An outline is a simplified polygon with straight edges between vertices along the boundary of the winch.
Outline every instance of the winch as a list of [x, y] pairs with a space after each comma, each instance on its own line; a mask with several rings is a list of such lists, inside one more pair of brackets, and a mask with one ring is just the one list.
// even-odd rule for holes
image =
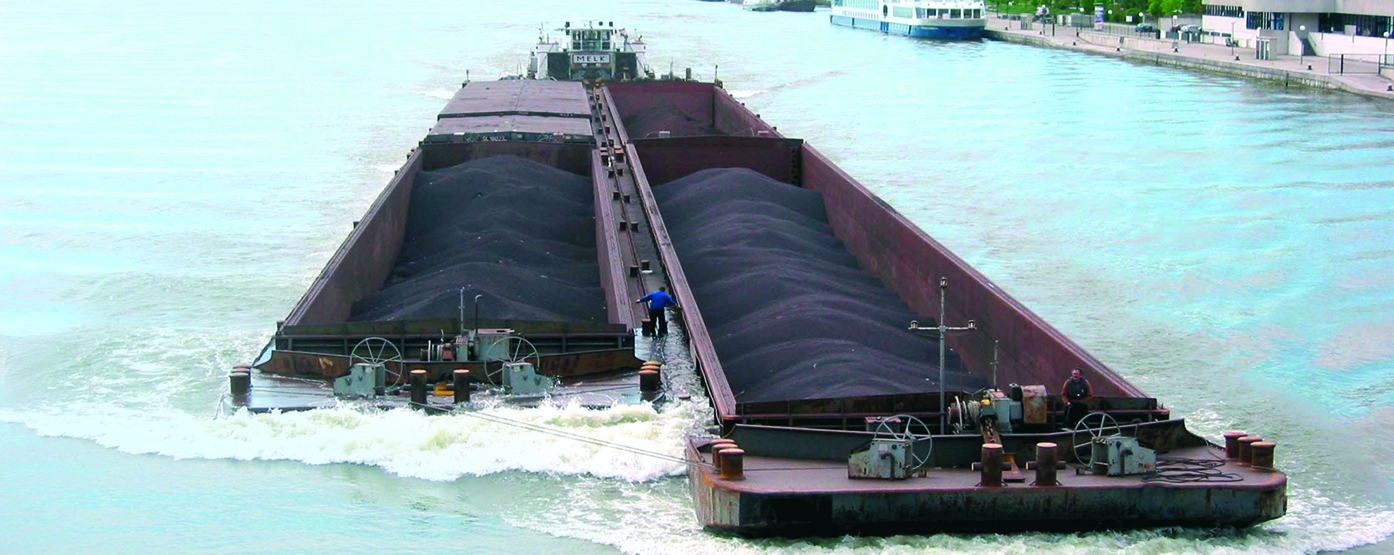
[[908, 415], [897, 415], [888, 417], [869, 417], [866, 423], [868, 430], [875, 433], [872, 439], [851, 451], [848, 458], [848, 477], [858, 479], [878, 479], [901, 480], [909, 478], [932, 459], [932, 437], [930, 429], [919, 419]]
[[[556, 379], [541, 373], [540, 355], [531, 342], [509, 329], [495, 329], [466, 329], [452, 341], [443, 338], [421, 349], [421, 362], [453, 362], [474, 363], [475, 375], [484, 385], [503, 388], [507, 393], [517, 395], [538, 395], [552, 390]], [[348, 372], [334, 380], [334, 394], [339, 397], [358, 398], [388, 395], [390, 389], [405, 385], [403, 370], [407, 363], [394, 343], [384, 338], [371, 337], [362, 340], [350, 350], [350, 367]]]
[[979, 432], [987, 442], [999, 442], [1002, 434], [1017, 431], [1026, 426], [1047, 425], [1047, 389], [1042, 385], [1022, 386], [1012, 383], [1006, 391], [995, 389], [983, 390], [967, 398], [957, 398], [948, 410], [948, 420], [954, 434]]
[[1124, 436], [1116, 421], [1106, 413], [1094, 412], [1085, 416], [1076, 424], [1073, 435], [1074, 455], [1080, 466], [1076, 471], [1111, 476], [1126, 476], [1155, 473], [1157, 469], [1156, 451], [1142, 445], [1136, 437]]
[[1140, 445], [1136, 438], [1119, 435], [1095, 437], [1092, 441], [1090, 468], [1093, 473], [1111, 476], [1126, 476], [1152, 473], [1156, 471], [1156, 452]]

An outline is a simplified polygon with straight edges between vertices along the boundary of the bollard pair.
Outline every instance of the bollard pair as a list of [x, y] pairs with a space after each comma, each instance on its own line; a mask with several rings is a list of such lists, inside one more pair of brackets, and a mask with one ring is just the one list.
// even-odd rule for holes
[[1249, 435], [1241, 431], [1231, 431], [1223, 434], [1225, 441], [1226, 458], [1236, 461], [1241, 465], [1247, 465], [1256, 470], [1273, 470], [1275, 443], [1264, 441], [1258, 436]]
[[[1001, 444], [993, 443], [987, 443], [982, 446], [982, 460], [980, 470], [980, 487], [1003, 487], [1004, 448]], [[1058, 486], [1057, 471], [1059, 452], [1058, 447], [1055, 443], [1044, 442], [1036, 444], [1036, 458], [1035, 462], [1036, 480], [1032, 485], [1046, 487]]]
[[662, 364], [660, 361], [648, 361], [643, 364], [639, 373], [640, 383], [640, 390], [642, 394], [651, 395], [659, 392], [662, 385], [660, 372]]
[[744, 451], [737, 446], [733, 440], [723, 438], [714, 441], [711, 445], [711, 449], [713, 465], [722, 479], [737, 480], [743, 479], [743, 461]]
[[1239, 464], [1244, 465], [1252, 465], [1252, 444], [1263, 440], [1258, 436], [1246, 435], [1238, 439], [1238, 444]]
[[245, 405], [251, 388], [250, 373], [250, 367], [245, 365], [237, 365], [229, 375], [229, 387], [234, 405]]

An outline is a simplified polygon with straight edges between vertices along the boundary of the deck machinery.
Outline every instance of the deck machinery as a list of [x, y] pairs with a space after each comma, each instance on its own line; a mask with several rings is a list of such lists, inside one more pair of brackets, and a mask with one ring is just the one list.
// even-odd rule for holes
[[[1286, 476], [1273, 467], [1273, 443], [1232, 432], [1221, 447], [1193, 434], [1162, 405], [1113, 372], [898, 213], [810, 145], [786, 137], [715, 84], [679, 80], [612, 83], [540, 80], [553, 72], [550, 52], [537, 80], [467, 82], [310, 287], [255, 365], [259, 383], [242, 403], [255, 410], [294, 408], [293, 396], [259, 395], [267, 379], [303, 378], [360, 394], [420, 369], [431, 383], [445, 382], [459, 368], [487, 376], [508, 364], [529, 363], [538, 377], [560, 380], [589, 375], [634, 376], [636, 335], [648, 316], [631, 300], [664, 284], [684, 308], [676, 318], [716, 416], [710, 434], [691, 437], [684, 448], [698, 521], [708, 529], [744, 534], [815, 535], [1035, 529], [1062, 530], [1175, 526], [1244, 526], [1280, 517], [1286, 512]], [[918, 315], [942, 314], [940, 321], [975, 322], [961, 333], [940, 335], [963, 372], [978, 376], [982, 390], [937, 387], [752, 400], [735, 390], [703, 313], [721, 299], [694, 295], [696, 268], [684, 268], [654, 191], [694, 173], [713, 168], [743, 168], [780, 183], [819, 193], [827, 228], [855, 259], [855, 266]], [[452, 318], [387, 321], [352, 321], [353, 306], [387, 282], [404, 240], [412, 190], [425, 172], [498, 156], [513, 156], [590, 178], [593, 187], [595, 255], [609, 322], [540, 321]], [[1094, 396], [1082, 421], [1068, 421], [1062, 399], [1051, 392], [1076, 367], [1093, 382]], [[376, 340], [391, 346], [393, 354], [364, 357], [357, 349]], [[928, 355], [919, 368], [929, 380], [940, 366]], [[933, 289], [933, 283], [953, 283], [952, 295]], [[516, 356], [525, 341], [531, 352]]]

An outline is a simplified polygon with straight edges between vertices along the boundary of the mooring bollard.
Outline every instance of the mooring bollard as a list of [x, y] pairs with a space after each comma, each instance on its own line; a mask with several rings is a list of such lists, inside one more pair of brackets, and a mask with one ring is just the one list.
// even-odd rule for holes
[[235, 370], [229, 374], [229, 384], [231, 393], [235, 399], [244, 397], [248, 395], [251, 386], [250, 379], [250, 373], [245, 371]]
[[1260, 437], [1256, 436], [1244, 436], [1239, 439], [1239, 463], [1242, 465], [1252, 465], [1252, 456], [1251, 447], [1253, 443], [1262, 441]]
[[454, 395], [454, 403], [458, 404], [470, 402], [470, 375], [468, 369], [457, 369], [452, 372]]
[[729, 442], [714, 444], [712, 447], [712, 460], [714, 469], [719, 472], [722, 467], [722, 463], [721, 452], [727, 449], [731, 449], [738, 448], [734, 441], [727, 441]]
[[720, 455], [721, 461], [720, 466], [721, 478], [729, 480], [739, 480], [744, 478], [743, 473], [743, 459], [744, 451], [733, 444], [731, 447], [725, 448], [720, 451]]
[[661, 387], [661, 382], [659, 373], [655, 370], [642, 370], [639, 372], [640, 384], [640, 389], [641, 393], [649, 394], [658, 392]]
[[1055, 443], [1038, 443], [1036, 447], [1036, 482], [1032, 485], [1041, 486], [1054, 486], [1059, 485], [1057, 478], [1058, 449]]
[[1252, 462], [1251, 467], [1257, 470], [1275, 470], [1274, 453], [1275, 443], [1266, 441], [1258, 441], [1250, 445], [1251, 458]]
[[979, 485], [983, 487], [1000, 487], [1002, 484], [1002, 471], [1003, 449], [1002, 445], [994, 443], [985, 443], [982, 447], [981, 481]]
[[1247, 435], [1246, 432], [1238, 431], [1230, 431], [1224, 433], [1226, 458], [1239, 460], [1239, 439]]
[[736, 447], [735, 441], [727, 438], [718, 438], [712, 442], [709, 446], [712, 464], [715, 469], [719, 470], [720, 466], [719, 453], [721, 449]]
[[410, 370], [409, 385], [410, 383], [410, 398], [411, 404], [419, 408], [425, 406], [427, 392], [426, 388], [427, 372], [423, 369]]

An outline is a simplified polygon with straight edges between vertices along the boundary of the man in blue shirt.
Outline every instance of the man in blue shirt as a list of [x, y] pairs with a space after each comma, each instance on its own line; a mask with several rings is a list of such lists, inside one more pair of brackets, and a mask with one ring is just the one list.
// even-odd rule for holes
[[651, 293], [637, 300], [635, 304], [648, 302], [649, 317], [657, 326], [657, 336], [666, 336], [667, 332], [667, 325], [665, 312], [665, 308], [670, 306], [677, 307], [676, 303], [672, 297], [667, 294], [665, 286], [660, 286], [657, 291]]

